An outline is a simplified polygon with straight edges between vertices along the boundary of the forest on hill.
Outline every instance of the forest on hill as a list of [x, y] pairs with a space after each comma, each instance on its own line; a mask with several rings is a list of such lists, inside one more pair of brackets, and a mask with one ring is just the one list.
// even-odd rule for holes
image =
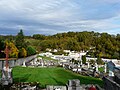
[[83, 32], [72, 32], [64, 33], [60, 33], [50, 36], [46, 36], [38, 34], [33, 35], [32, 38], [38, 40], [40, 40], [40, 42], [38, 42], [38, 44], [39, 48], [43, 51], [47, 49], [46, 48], [56, 49], [60, 50], [64, 50], [79, 51], [88, 51], [88, 53], [86, 53], [92, 57], [94, 57], [109, 58], [120, 59], [120, 34], [115, 35], [111, 35], [107, 33], [103, 33], [93, 32], [94, 31], [90, 32], [85, 31]]
[[[79, 51], [88, 51], [87, 55], [90, 55], [92, 57], [109, 58], [120, 59], [120, 34], [115, 35], [111, 35], [107, 33], [103, 33], [93, 32], [94, 31], [90, 32], [86, 31], [80, 32], [74, 32], [60, 33], [53, 35], [47, 36], [39, 34], [35, 34], [32, 36], [24, 36], [23, 31], [22, 33], [22, 38], [24, 38], [22, 42], [21, 40], [23, 39], [20, 39], [21, 37], [19, 34], [22, 30], [15, 36], [10, 35], [8, 36], [0, 36], [0, 50], [3, 50], [4, 46], [6, 40], [13, 43], [16, 47], [18, 50], [18, 56], [23, 57], [26, 55], [21, 55], [20, 52], [24, 52], [22, 51], [24, 47], [24, 51], [26, 51], [28, 56], [32, 54], [29, 54], [29, 50], [28, 47], [32, 48], [32, 50], [35, 50], [39, 52], [41, 51], [45, 51], [48, 48], [52, 49], [56, 49], [60, 52], [62, 53], [63, 50]], [[35, 53], [36, 52], [32, 53], [35, 54]]]

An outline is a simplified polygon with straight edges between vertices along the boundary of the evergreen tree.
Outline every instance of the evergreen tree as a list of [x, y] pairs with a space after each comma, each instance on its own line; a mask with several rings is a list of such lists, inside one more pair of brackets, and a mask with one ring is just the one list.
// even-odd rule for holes
[[18, 49], [20, 49], [24, 47], [26, 47], [25, 40], [24, 39], [24, 35], [22, 30], [22, 28], [18, 34], [17, 34], [15, 42]]
[[86, 64], [86, 55], [82, 56], [82, 63], [85, 64]]

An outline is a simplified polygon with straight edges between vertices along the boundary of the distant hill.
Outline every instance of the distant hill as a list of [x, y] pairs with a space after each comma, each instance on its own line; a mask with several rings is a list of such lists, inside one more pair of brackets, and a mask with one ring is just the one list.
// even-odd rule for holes
[[[92, 57], [96, 57], [111, 58], [120, 59], [120, 34], [115, 35], [111, 35], [107, 33], [103, 33], [93, 32], [94, 31], [90, 32], [84, 31], [82, 32], [74, 32], [60, 33], [53, 35], [47, 36], [39, 34], [35, 34], [32, 36], [24, 36], [25, 41], [28, 46], [31, 46], [35, 48], [38, 52], [43, 51], [44, 51], [48, 48], [53, 49], [58, 49], [61, 53], [63, 50], [80, 51], [88, 51], [87, 55], [91, 56]], [[16, 37], [17, 36], [8, 35], [10, 36], [0, 36], [0, 38], [5, 39], [12, 40], [10, 41], [15, 41]]]
[[81, 51], [85, 50], [83, 51], [90, 51], [86, 54], [91, 55], [91, 57], [96, 57], [113, 58], [120, 59], [120, 34], [115, 35], [111, 35], [107, 33], [90, 32], [85, 31], [83, 32], [73, 32], [63, 33], [59, 33], [54, 35], [48, 36], [38, 34], [34, 34], [31, 38], [33, 39], [29, 39], [30, 43], [35, 45], [37, 47], [42, 51], [45, 51], [46, 49], [46, 48], [62, 50], [68, 50]]

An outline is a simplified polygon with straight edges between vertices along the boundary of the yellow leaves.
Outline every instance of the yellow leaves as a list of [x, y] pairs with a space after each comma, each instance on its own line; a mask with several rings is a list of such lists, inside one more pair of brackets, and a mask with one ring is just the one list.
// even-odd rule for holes
[[21, 56], [26, 57], [27, 56], [27, 52], [24, 47], [23, 49], [22, 47], [21, 52]]
[[99, 57], [102, 57], [103, 55], [103, 53], [101, 51], [99, 54]]
[[13, 42], [9, 42], [7, 41], [5, 42], [6, 44], [9, 48], [10, 52], [9, 51], [9, 56], [13, 58], [17, 58], [18, 56], [19, 51]]

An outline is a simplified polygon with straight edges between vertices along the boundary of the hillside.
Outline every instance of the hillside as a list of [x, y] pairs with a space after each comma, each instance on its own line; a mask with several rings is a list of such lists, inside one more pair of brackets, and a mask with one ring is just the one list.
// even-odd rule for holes
[[49, 36], [39, 35], [41, 34], [36, 34], [31, 37], [33, 39], [26, 39], [32, 44], [30, 45], [34, 45], [38, 50], [39, 48], [39, 51], [45, 51], [47, 47], [48, 48], [53, 49], [57, 49], [61, 51], [63, 50], [80, 51], [90, 51], [86, 54], [91, 55], [91, 57], [95, 57], [110, 58], [120, 59], [120, 34], [115, 35], [111, 35], [107, 33], [103, 33], [91, 32], [83, 31], [85, 32], [76, 32], [60, 33], [55, 35]]

